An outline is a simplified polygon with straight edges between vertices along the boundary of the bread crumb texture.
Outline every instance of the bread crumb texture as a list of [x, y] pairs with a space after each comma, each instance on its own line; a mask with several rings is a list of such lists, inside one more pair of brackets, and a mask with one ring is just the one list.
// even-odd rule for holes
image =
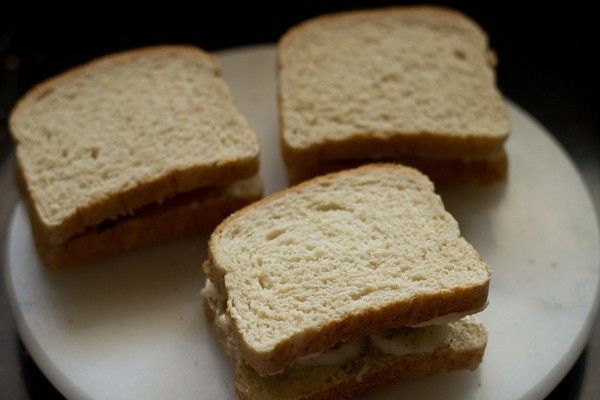
[[428, 7], [408, 7], [344, 13], [331, 16], [318, 17], [294, 28], [284, 37], [279, 46], [280, 88], [282, 94], [283, 136], [291, 148], [306, 148], [326, 138], [330, 141], [340, 141], [365, 132], [376, 137], [384, 137], [391, 132], [399, 132], [405, 135], [444, 133], [458, 136], [487, 135], [503, 138], [510, 129], [504, 103], [495, 86], [494, 56], [488, 47], [487, 36], [476, 23], [458, 12]]
[[[24, 175], [30, 195], [44, 224], [57, 225], [93, 204], [99, 203], [140, 186], [176, 176], [179, 172], [199, 168], [211, 168], [222, 163], [255, 158], [258, 151], [258, 141], [248, 125], [235, 108], [233, 98], [225, 84], [219, 77], [218, 65], [211, 55], [190, 46], [160, 46], [105, 57], [67, 72], [36, 87], [25, 96], [11, 116], [11, 130], [17, 145], [17, 158]], [[129, 211], [126, 205], [120, 204], [121, 212]]]
[[265, 199], [228, 218], [214, 233], [210, 245], [212, 264], [221, 270], [229, 303], [229, 311], [247, 345], [257, 352], [273, 350], [277, 344], [323, 325], [361, 314], [374, 313], [393, 304], [408, 304], [418, 296], [447, 294], [462, 288], [485, 286], [490, 279], [490, 271], [477, 252], [460, 236], [458, 224], [445, 210], [430, 181], [415, 170], [400, 166], [373, 165], [321, 177]]

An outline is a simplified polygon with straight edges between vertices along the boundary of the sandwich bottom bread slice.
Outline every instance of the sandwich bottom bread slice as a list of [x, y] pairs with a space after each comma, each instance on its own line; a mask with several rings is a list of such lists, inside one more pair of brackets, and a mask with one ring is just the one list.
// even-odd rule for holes
[[487, 306], [491, 270], [474, 248], [461, 236], [456, 220], [447, 212], [428, 177], [415, 169], [398, 164], [378, 163], [320, 176], [264, 198], [230, 215], [210, 235], [207, 260], [203, 264], [207, 282], [202, 292], [206, 314], [235, 368], [235, 383], [238, 396], [245, 399], [293, 399], [350, 398], [366, 391], [408, 379], [420, 378], [447, 371], [476, 369], [482, 360], [487, 342], [487, 331], [473, 315]]
[[449, 324], [431, 329], [415, 328], [411, 335], [406, 332], [412, 328], [399, 329], [395, 335], [393, 331], [388, 332], [388, 339], [379, 335], [356, 341], [344, 348], [328, 350], [317, 357], [309, 358], [279, 374], [262, 377], [241, 358], [234, 342], [216, 320], [215, 311], [207, 300], [205, 304], [206, 313], [212, 324], [213, 331], [223, 347], [228, 357], [234, 364], [236, 391], [240, 399], [273, 400], [310, 399], [348, 399], [369, 391], [399, 383], [404, 380], [419, 379], [442, 373], [463, 370], [475, 370], [482, 361], [487, 343], [487, 333], [483, 325], [476, 316], [470, 315]]
[[[508, 172], [508, 156], [504, 150], [497, 155], [486, 160], [439, 159], [416, 157], [403, 157], [385, 161], [398, 163], [416, 168], [425, 174], [434, 182], [436, 186], [443, 187], [458, 185], [489, 185], [506, 181]], [[364, 159], [346, 160], [334, 162], [323, 162], [312, 165], [286, 165], [287, 176], [289, 184], [297, 184], [308, 179], [324, 174], [348, 169], [375, 162], [375, 160]], [[376, 162], [383, 162], [382, 159]]]
[[187, 193], [180, 194], [159, 204], [148, 205], [118, 218], [108, 220], [77, 235], [63, 243], [54, 245], [44, 241], [35, 220], [31, 224], [34, 241], [38, 254], [45, 267], [56, 269], [68, 268], [162, 241], [211, 231], [225, 218], [233, 212], [261, 198], [263, 190], [262, 182], [259, 176], [225, 185], [198, 189]]

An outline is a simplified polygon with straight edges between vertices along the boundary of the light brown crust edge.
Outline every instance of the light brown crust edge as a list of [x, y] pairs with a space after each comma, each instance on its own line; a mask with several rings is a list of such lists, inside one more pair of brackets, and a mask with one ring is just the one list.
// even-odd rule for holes
[[[436, 187], [444, 187], [462, 185], [490, 185], [507, 181], [509, 162], [507, 153], [503, 150], [498, 156], [488, 160], [474, 161], [431, 159], [412, 157], [403, 157], [387, 161], [406, 165], [418, 169], [429, 177], [434, 183]], [[339, 162], [323, 163], [312, 166], [305, 166], [301, 165], [287, 167], [288, 182], [293, 185], [317, 176], [370, 163], [382, 161], [367, 159], [360, 160], [344, 160]]]
[[340, 141], [325, 140], [306, 148], [294, 148], [281, 137], [281, 148], [282, 156], [286, 165], [303, 165], [310, 166], [325, 162], [333, 162], [353, 158], [360, 159], [369, 156], [376, 155], [381, 158], [402, 157], [433, 157], [450, 160], [461, 159], [468, 161], [484, 161], [494, 156], [501, 151], [508, 136], [496, 137], [490, 137], [484, 134], [480, 136], [471, 135], [465, 136], [450, 133], [440, 134], [425, 132], [410, 134], [405, 134], [401, 132], [390, 133], [388, 138], [383, 138], [379, 135], [368, 132], [363, 132], [351, 138]]
[[418, 5], [410, 6], [392, 6], [342, 11], [318, 15], [300, 22], [291, 28], [280, 37], [279, 46], [284, 46], [303, 30], [309, 29], [314, 25], [318, 25], [324, 22], [345, 19], [352, 19], [360, 17], [394, 13], [407, 14], [419, 14], [424, 13], [437, 14], [449, 17], [457, 17], [468, 23], [487, 41], [487, 33], [482, 29], [478, 23], [464, 13], [456, 9], [438, 5]]

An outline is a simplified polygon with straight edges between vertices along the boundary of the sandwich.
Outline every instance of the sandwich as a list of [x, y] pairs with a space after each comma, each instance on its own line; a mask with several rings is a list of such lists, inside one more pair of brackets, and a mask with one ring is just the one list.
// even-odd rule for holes
[[193, 45], [164, 45], [124, 51], [99, 58], [50, 78], [25, 93], [11, 112], [9, 126], [15, 145], [15, 160], [18, 185], [28, 206], [34, 240], [43, 264], [50, 268], [72, 267], [133, 248], [180, 236], [210, 231], [230, 213], [262, 196], [262, 182], [257, 174], [259, 166], [259, 143], [256, 133], [237, 109], [229, 88], [221, 77], [217, 58]]
[[487, 306], [491, 270], [478, 253], [461, 235], [456, 220], [447, 212], [430, 179], [418, 170], [395, 163], [374, 163], [315, 177], [266, 197], [231, 214], [210, 235], [207, 260], [202, 265], [207, 279], [202, 291], [205, 313], [216, 337], [234, 366], [235, 388], [240, 399], [299, 399], [348, 398], [405, 380], [423, 378], [448, 371], [475, 370], [482, 361], [487, 343], [487, 331], [476, 314]]
[[459, 11], [437, 6], [399, 6], [387, 8], [348, 11], [318, 16], [293, 26], [279, 40], [277, 51], [278, 67], [277, 72], [281, 150], [291, 184], [319, 175], [372, 162], [396, 162], [417, 168], [428, 175], [437, 185], [491, 184], [504, 181], [507, 175], [508, 160], [504, 145], [511, 129], [507, 109], [496, 83], [495, 68], [497, 59], [493, 50], [489, 48], [487, 35], [477, 23]]

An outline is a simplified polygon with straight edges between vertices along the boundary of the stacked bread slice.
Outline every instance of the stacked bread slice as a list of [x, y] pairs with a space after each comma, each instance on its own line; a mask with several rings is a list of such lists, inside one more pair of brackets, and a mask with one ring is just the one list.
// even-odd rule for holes
[[24, 95], [10, 115], [10, 129], [16, 145], [16, 161], [18, 181], [28, 204], [36, 246], [45, 265], [54, 268], [68, 267], [160, 240], [211, 230], [228, 214], [262, 196], [262, 184], [257, 174], [259, 163], [259, 141], [254, 131], [237, 109], [232, 94], [220, 74], [218, 62], [214, 56], [196, 47], [163, 45], [127, 51], [103, 57], [65, 72], [38, 85]]
[[238, 394], [242, 399], [304, 399], [351, 398], [363, 392], [408, 379], [420, 378], [447, 371], [476, 369], [481, 362], [487, 342], [487, 331], [474, 315], [487, 305], [491, 270], [478, 253], [460, 234], [458, 223], [445, 209], [430, 180], [417, 170], [399, 164], [373, 164], [317, 177], [269, 196], [232, 214], [219, 225], [210, 237], [208, 258], [203, 266], [208, 279], [203, 293], [208, 316], [218, 337], [235, 366], [235, 381]]
[[391, 161], [413, 166], [428, 174], [436, 184], [486, 184], [506, 180], [508, 163], [504, 145], [510, 130], [507, 108], [495, 82], [495, 55], [489, 47], [486, 33], [471, 19], [458, 11], [432, 6], [415, 6], [352, 11], [316, 17], [291, 28], [278, 43], [278, 93], [280, 105], [281, 146], [291, 184], [313, 176], [374, 161]]

